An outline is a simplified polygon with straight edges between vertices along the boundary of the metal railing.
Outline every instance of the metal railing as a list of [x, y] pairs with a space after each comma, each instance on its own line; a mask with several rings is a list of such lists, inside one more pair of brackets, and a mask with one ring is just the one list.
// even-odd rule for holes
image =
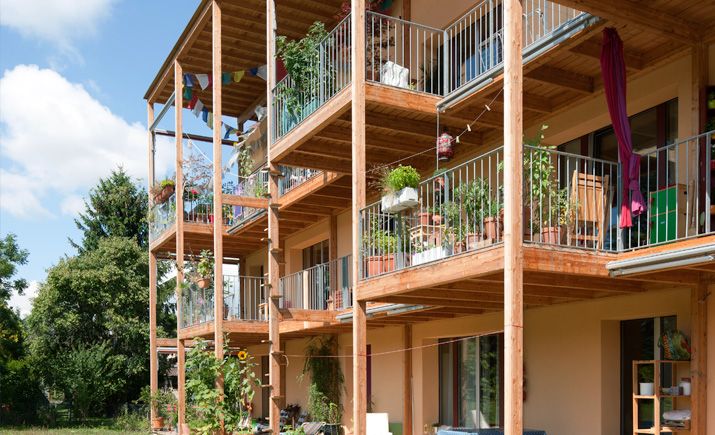
[[557, 151], [554, 147], [541, 147], [524, 145], [523, 177], [523, 238], [525, 243], [533, 243], [565, 246], [603, 251], [617, 251], [617, 225], [618, 210], [616, 200], [619, 171], [619, 163]]
[[[502, 66], [503, 58], [503, 4], [501, 0], [484, 0], [452, 24], [445, 29], [448, 57], [449, 55], [446, 94], [456, 90], [468, 83]], [[555, 31], [583, 13], [577, 10], [546, 0], [524, 0], [523, 5], [523, 48], [525, 52], [532, 46], [550, 37]]]
[[[224, 275], [224, 320], [267, 321], [267, 311], [266, 313], [264, 278], [260, 277], [251, 277], [232, 275]], [[214, 320], [214, 293], [213, 282], [203, 289], [197, 283], [191, 282], [182, 290], [181, 307], [182, 311], [181, 326], [184, 328]]]
[[369, 11], [366, 14], [366, 80], [417, 91], [439, 95], [443, 95], [444, 59], [443, 49], [446, 33], [442, 30]]
[[305, 168], [286, 166], [279, 166], [283, 176], [279, 180], [278, 186], [279, 192], [279, 196], [283, 195], [317, 175], [323, 172], [319, 170]]
[[149, 234], [150, 240], [155, 240], [175, 223], [176, 219], [176, 195], [174, 192], [168, 200], [160, 204], [154, 204], [151, 206], [149, 218]]
[[272, 133], [274, 140], [281, 138], [349, 84], [351, 80], [351, 33], [350, 28], [351, 18], [349, 14], [337, 25], [319, 45], [310, 64], [304, 71], [304, 76], [298, 78], [287, 76], [277, 84], [273, 90], [273, 108], [275, 121]]
[[715, 192], [713, 173], [715, 166], [713, 158], [715, 139], [715, 132], [711, 131], [684, 140], [654, 149], [641, 156], [640, 189], [647, 206], [647, 212], [632, 218], [633, 227], [621, 230], [621, 248], [625, 250], [657, 245], [712, 233], [715, 229], [715, 210], [713, 206], [713, 196]]
[[339, 310], [346, 309], [352, 306], [352, 256], [348, 255], [292, 274], [280, 279], [281, 303], [281, 308], [293, 308], [311, 310]]
[[228, 193], [232, 193], [239, 196], [260, 198], [264, 198], [268, 193], [268, 181], [269, 175], [267, 169], [267, 163], [266, 163], [249, 175], [245, 177], [240, 177], [234, 192], [226, 192]]
[[[447, 171], [439, 171], [432, 177], [420, 183], [413, 196], [418, 200], [414, 203], [396, 203], [388, 197], [360, 211], [360, 277], [366, 278], [442, 259], [454, 255], [478, 249], [502, 242], [501, 213], [503, 198], [503, 176], [502, 172], [503, 148], [498, 148]], [[404, 205], [408, 207], [401, 211], [395, 211]]]

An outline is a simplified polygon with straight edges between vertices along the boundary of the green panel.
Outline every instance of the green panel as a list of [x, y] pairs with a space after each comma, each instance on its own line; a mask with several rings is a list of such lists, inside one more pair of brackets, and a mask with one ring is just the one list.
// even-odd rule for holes
[[677, 185], [649, 193], [649, 205], [651, 208], [651, 215], [657, 215], [677, 210]]
[[651, 216], [650, 221], [650, 244], [676, 240], [677, 216], [676, 211], [669, 211], [671, 212]]
[[403, 432], [402, 423], [396, 422], [398, 423], [389, 423], [389, 431], [394, 435], [402, 435]]

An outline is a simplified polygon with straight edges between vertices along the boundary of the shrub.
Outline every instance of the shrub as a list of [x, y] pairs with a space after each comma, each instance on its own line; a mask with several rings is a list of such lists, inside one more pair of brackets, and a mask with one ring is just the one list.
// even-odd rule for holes
[[404, 166], [400, 165], [388, 173], [385, 185], [389, 192], [396, 192], [406, 187], [417, 188], [421, 179], [420, 175], [414, 167], [410, 166]]

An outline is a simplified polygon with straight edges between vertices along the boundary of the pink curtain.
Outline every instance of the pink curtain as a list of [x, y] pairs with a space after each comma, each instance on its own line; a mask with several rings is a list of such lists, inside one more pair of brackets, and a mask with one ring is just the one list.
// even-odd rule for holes
[[636, 216], [646, 211], [646, 205], [639, 186], [641, 156], [633, 152], [630, 126], [626, 108], [626, 73], [623, 55], [623, 45], [616, 28], [605, 28], [603, 32], [603, 42], [600, 61], [606, 99], [613, 128], [618, 142], [619, 158], [621, 163], [622, 193], [620, 228], [632, 227], [631, 214]]

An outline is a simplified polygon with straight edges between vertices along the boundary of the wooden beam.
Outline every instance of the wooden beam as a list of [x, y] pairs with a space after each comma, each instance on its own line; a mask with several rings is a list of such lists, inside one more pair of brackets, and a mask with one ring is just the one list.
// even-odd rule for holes
[[[178, 422], [178, 435], [189, 435], [190, 432], [187, 430], [186, 417], [186, 394], [185, 383], [186, 379], [185, 372], [185, 344], [183, 339], [176, 339], [177, 353], [177, 381], [178, 397], [177, 402]], [[181, 330], [177, 330], [178, 333]]]
[[413, 393], [412, 386], [412, 378], [413, 374], [412, 367], [412, 325], [405, 325], [403, 329], [404, 343], [403, 366], [403, 435], [412, 435], [413, 431], [412, 405], [412, 397]]
[[553, 67], [544, 65], [529, 72], [526, 76], [526, 78], [556, 86], [584, 94], [592, 94], [594, 91], [594, 81], [592, 77]]
[[[703, 43], [698, 43], [693, 46], [691, 50], [691, 62], [692, 66], [691, 71], [691, 130], [689, 134], [693, 136], [697, 135], [704, 131], [706, 120], [707, 111], [706, 107], [707, 101], [706, 89], [708, 84], [708, 46]], [[697, 172], [697, 168], [691, 168]]]
[[269, 202], [267, 198], [263, 198], [249, 197], [227, 194], [223, 194], [223, 203], [228, 205], [249, 207], [252, 208], [267, 209]]
[[[351, 46], [352, 70], [351, 95], [352, 153], [352, 207], [351, 211], [352, 225], [352, 282], [357, 283], [360, 277], [360, 241], [359, 224], [360, 210], [365, 206], [366, 196], [365, 172], [366, 168], [366, 98], [365, 83], [366, 65], [364, 48], [366, 43], [365, 0], [352, 0], [351, 7], [352, 12], [351, 23], [352, 42]], [[355, 300], [353, 304], [353, 435], [366, 435], [367, 391], [367, 378], [366, 365], [367, 361], [366, 320], [367, 303]]]
[[[157, 302], [157, 259], [155, 253], [149, 252], [149, 299], [150, 353], [150, 390], [153, 394], [158, 391], [158, 365], [157, 342], [157, 312], [156, 308]], [[150, 409], [151, 419], [155, 418], [157, 410], [153, 403]]]
[[706, 434], [708, 416], [707, 411], [707, 344], [708, 340], [707, 329], [708, 315], [707, 310], [708, 284], [713, 282], [704, 275], [700, 281], [691, 291], [691, 335], [692, 339], [691, 372], [692, 391], [691, 408], [691, 431], [695, 434]]
[[657, 34], [670, 39], [674, 39], [682, 43], [689, 44], [699, 41], [701, 37], [697, 30], [697, 25], [674, 15], [651, 6], [647, 3], [634, 0], [555, 0], [557, 3], [580, 10], [616, 23], [634, 26], [646, 32]]
[[520, 0], [504, 0], [504, 154], [504, 210], [504, 382], [504, 407], [505, 435], [523, 434], [523, 269], [522, 212], [523, 112], [522, 17], [522, 5]]
[[[176, 152], [175, 169], [176, 175], [175, 198], [183, 198], [183, 110], [179, 109], [183, 106], [183, 71], [180, 62], [174, 61], [175, 116], [175, 144]], [[183, 201], [175, 201], [176, 205], [175, 227], [176, 235], [175, 239], [176, 245], [176, 261], [177, 271], [176, 284], [177, 318], [177, 335], [182, 326], [180, 321], [183, 317], [182, 296], [182, 288], [184, 281], [184, 205]], [[177, 351], [180, 355], [178, 368], [179, 396], [178, 412], [179, 428], [186, 421], [185, 410], [185, 394], [183, 382], [185, 376], [183, 362], [183, 343], [179, 341], [177, 345]]]
[[[277, 207], [268, 206], [268, 219], [268, 304], [269, 366], [269, 425], [273, 434], [280, 433], [280, 412], [283, 406], [284, 393], [282, 389], [281, 380], [283, 357], [281, 352], [280, 321], [281, 317], [279, 303], [280, 267], [283, 257], [280, 247], [279, 216]], [[266, 99], [268, 108], [273, 107], [273, 97], [272, 92], [276, 82], [276, 74], [275, 70], [276, 60], [275, 51], [276, 25], [276, 6], [274, 0], [266, 0], [266, 42], [267, 76]], [[276, 147], [273, 141], [272, 134], [276, 121], [273, 112], [270, 108], [267, 112], [268, 133], [267, 139], [269, 179], [268, 186], [271, 204], [278, 200], [278, 175], [281, 171], [276, 165]]]
[[[224, 301], [223, 284], [223, 218], [222, 184], [223, 176], [222, 143], [222, 43], [221, 37], [222, 23], [221, 7], [218, 0], [212, 0], [212, 65], [213, 121], [213, 212], [215, 217], [213, 225], [214, 287], [214, 338], [214, 354], [220, 361], [224, 358], [223, 314], [224, 304], [219, 302]], [[220, 373], [216, 380], [216, 387], [221, 398], [223, 395], [223, 377]], [[222, 430], [224, 423], [222, 419], [221, 424]]]

